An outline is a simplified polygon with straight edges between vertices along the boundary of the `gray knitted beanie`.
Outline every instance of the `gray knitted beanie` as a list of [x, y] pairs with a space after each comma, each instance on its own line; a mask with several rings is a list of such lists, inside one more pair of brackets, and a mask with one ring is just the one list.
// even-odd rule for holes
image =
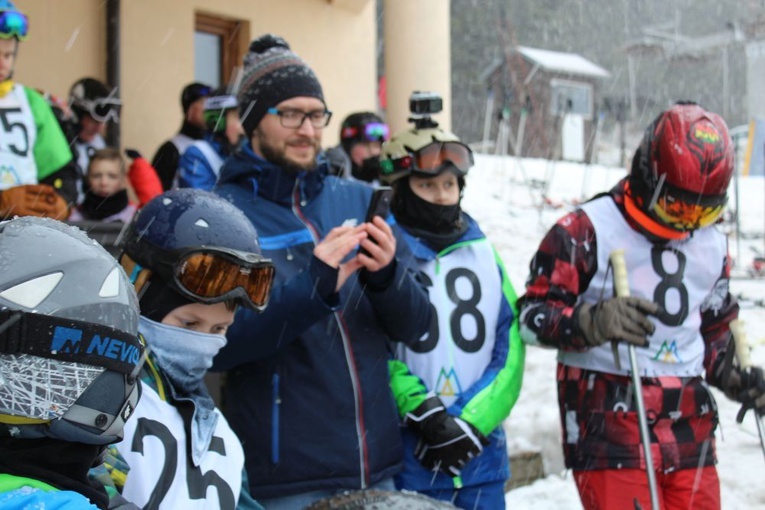
[[290, 50], [288, 43], [280, 37], [270, 34], [265, 34], [251, 42], [248, 53], [245, 57], [241, 83], [238, 93], [240, 114], [245, 132], [249, 138], [265, 115], [268, 108], [275, 106], [285, 100], [295, 97], [314, 97], [324, 102], [322, 87], [314, 73], [302, 59]]

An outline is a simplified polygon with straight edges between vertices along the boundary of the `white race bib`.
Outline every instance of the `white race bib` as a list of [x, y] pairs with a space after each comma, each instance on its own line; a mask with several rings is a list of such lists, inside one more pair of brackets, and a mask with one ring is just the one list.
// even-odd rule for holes
[[460, 395], [480, 378], [491, 360], [496, 338], [497, 321], [502, 297], [500, 276], [491, 246], [487, 239], [480, 239], [418, 266], [425, 276], [435, 319], [428, 331], [413, 349], [403, 344], [398, 345], [397, 358], [405, 363], [412, 373], [421, 378], [430, 390], [434, 390], [448, 408]]
[[33, 151], [37, 135], [35, 120], [25, 92], [23, 86], [16, 83], [9, 93], [0, 99], [0, 190], [20, 185], [31, 184], [38, 184], [37, 169]]
[[144, 390], [134, 415], [126, 423], [124, 440], [115, 445], [130, 467], [122, 495], [140, 507], [170, 510], [235, 509], [241, 490], [242, 472], [244, 465], [244, 455], [240, 442], [218, 410], [218, 422], [209, 448], [198, 467], [193, 465], [188, 449], [187, 436], [181, 416], [177, 409], [161, 399], [153, 389], [144, 384]]

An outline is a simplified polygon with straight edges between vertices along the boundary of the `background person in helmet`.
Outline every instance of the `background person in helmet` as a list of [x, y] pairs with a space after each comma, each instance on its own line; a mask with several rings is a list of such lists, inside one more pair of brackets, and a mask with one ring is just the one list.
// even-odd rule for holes
[[[71, 114], [68, 118], [63, 114], [63, 125], [71, 146], [75, 152], [78, 169], [78, 180], [79, 192], [77, 202], [82, 203], [88, 190], [86, 176], [90, 157], [93, 152], [107, 147], [104, 137], [108, 122], [118, 122], [122, 104], [116, 93], [116, 89], [110, 89], [103, 83], [93, 78], [81, 78], [70, 87], [69, 107]], [[133, 160], [128, 169], [129, 181], [138, 201], [142, 205], [162, 192], [162, 185], [153, 167], [139, 152], [133, 149], [126, 149], [125, 154]]]
[[339, 176], [375, 184], [377, 183], [379, 167], [379, 159], [382, 143], [389, 138], [389, 129], [380, 116], [372, 112], [356, 112], [347, 116], [341, 125], [339, 145], [330, 149], [326, 153], [330, 166], [330, 173]]
[[3, 270], [0, 274], [0, 320], [3, 330], [0, 354], [0, 508], [107, 508], [109, 497], [103, 486], [88, 482], [88, 469], [98, 462], [106, 445], [121, 440], [124, 422], [133, 415], [141, 391], [137, 376], [144, 360], [144, 346], [138, 337], [138, 306], [133, 286], [114, 258], [80, 230], [49, 219], [26, 217], [0, 223], [0, 250], [3, 254]]
[[[472, 151], [454, 135], [439, 129], [431, 119], [426, 127], [416, 127], [397, 134], [383, 145], [381, 182], [393, 185], [392, 212], [400, 229], [400, 241], [409, 245], [423, 278], [428, 284], [430, 302], [435, 318], [428, 333], [413, 345], [398, 344], [395, 361], [391, 362], [391, 385], [406, 428], [402, 429], [405, 451], [405, 470], [396, 477], [397, 488], [417, 491], [466, 509], [504, 509], [504, 484], [509, 475], [506, 439], [501, 425], [519, 396], [524, 364], [525, 348], [519, 336], [516, 315], [516, 296], [500, 258], [477, 224], [460, 206], [466, 173], [473, 163]], [[464, 318], [453, 323], [454, 314], [461, 314]]]
[[[530, 274], [521, 306], [521, 334], [525, 342], [558, 349], [558, 390], [565, 464], [573, 470], [584, 508], [632, 508], [635, 498], [644, 509], [651, 504], [630, 375], [627, 343], [635, 344], [651, 438], [653, 458], [662, 509], [720, 508], [719, 483], [715, 467], [715, 431], [718, 421], [717, 408], [706, 384], [718, 386], [730, 397], [765, 412], [765, 384], [759, 367], [744, 375], [732, 361], [734, 353], [729, 324], [738, 314], [738, 305], [729, 292], [729, 263], [726, 237], [713, 226], [723, 211], [733, 170], [733, 149], [724, 120], [694, 103], [678, 103], [659, 115], [647, 128], [632, 161], [631, 173], [607, 193], [598, 195], [561, 219], [546, 235], [530, 265]], [[615, 249], [624, 249], [631, 297], [615, 297], [608, 256]], [[612, 352], [618, 347], [618, 365]]]
[[195, 82], [184, 87], [180, 100], [184, 116], [182, 125], [178, 133], [159, 147], [152, 160], [152, 165], [155, 169], [161, 181], [164, 192], [177, 186], [176, 179], [181, 156], [193, 141], [202, 139], [207, 132], [204, 114], [204, 99], [211, 94], [213, 90], [211, 86]]
[[243, 140], [244, 131], [239, 119], [238, 102], [235, 96], [224, 89], [215, 92], [204, 100], [204, 116], [207, 128], [207, 133], [203, 139], [193, 142], [182, 155], [179, 167], [179, 187], [189, 187], [207, 190], [211, 190], [215, 184], [224, 161], [240, 144]]
[[127, 230], [122, 245], [124, 252], [120, 261], [135, 283], [141, 305], [140, 330], [149, 346], [149, 358], [140, 376], [144, 384], [144, 396], [132, 424], [125, 429], [125, 440], [112, 447], [113, 456], [129, 467], [127, 473], [114, 469], [112, 479], [125, 497], [142, 507], [164, 509], [231, 509], [261, 508], [249, 497], [244, 468], [244, 454], [240, 443], [215, 405], [205, 385], [204, 377], [218, 350], [226, 344], [225, 334], [239, 306], [252, 310], [262, 310], [268, 300], [273, 276], [273, 264], [261, 256], [256, 230], [240, 210], [221, 198], [201, 190], [184, 189], [167, 192], [155, 198], [140, 210]]
[[[371, 224], [363, 221], [373, 191], [369, 186], [327, 175], [327, 165], [318, 160], [323, 130], [330, 118], [319, 81], [313, 71], [277, 36], [265, 35], [253, 41], [244, 60], [243, 78], [238, 97], [248, 143], [224, 162], [215, 192], [239, 206], [259, 231], [265, 255], [274, 260], [276, 279], [270, 306], [260, 315], [243, 310], [228, 332], [229, 344], [215, 359], [215, 369], [227, 371], [225, 391], [227, 417], [245, 445], [252, 494], [268, 508], [301, 508], [314, 501], [351, 488], [393, 488], [392, 476], [401, 469], [403, 455], [395, 407], [389, 387], [387, 362], [391, 355], [389, 340], [415, 342], [427, 329], [430, 319], [426, 290], [414, 279], [405, 245], [397, 244], [389, 225], [379, 216]], [[371, 255], [356, 254], [359, 245], [367, 249]]]
[[72, 85], [69, 92], [69, 106], [72, 114], [71, 123], [73, 129], [70, 136], [74, 135], [73, 144], [77, 154], [77, 162], [83, 177], [87, 169], [90, 155], [93, 150], [104, 149], [107, 145], [104, 138], [108, 121], [118, 123], [122, 104], [115, 89], [111, 89], [104, 83], [94, 78], [82, 78]]
[[137, 210], [137, 206], [129, 200], [127, 189], [127, 180], [125, 162], [118, 150], [109, 148], [105, 148], [94, 152], [90, 159], [86, 177], [88, 184], [88, 191], [83, 202], [73, 209], [68, 221], [75, 221], [92, 220], [96, 221], [129, 223]]
[[65, 219], [69, 213], [67, 204], [76, 198], [76, 172], [74, 167], [66, 165], [72, 160], [71, 151], [50, 107], [38, 92], [13, 81], [13, 72], [21, 44], [28, 36], [28, 19], [8, 0], [0, 0], [0, 115], [4, 121], [0, 123], [0, 217], [7, 217], [31, 215]]

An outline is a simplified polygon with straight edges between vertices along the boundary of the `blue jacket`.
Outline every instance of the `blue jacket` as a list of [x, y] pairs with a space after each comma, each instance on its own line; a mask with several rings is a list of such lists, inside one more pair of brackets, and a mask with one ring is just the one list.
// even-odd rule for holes
[[[206, 190], [210, 190], [214, 187], [224, 160], [228, 157], [228, 152], [218, 136], [208, 133], [203, 139], [194, 141], [183, 153], [179, 162], [178, 175], [178, 185], [182, 188], [187, 187]], [[207, 154], [200, 148], [202, 144], [206, 144]]]
[[[252, 495], [257, 498], [269, 498], [317, 490], [365, 488], [393, 475], [402, 469], [403, 449], [397, 425], [397, 409], [388, 385], [388, 365], [393, 350], [389, 340], [416, 342], [431, 322], [427, 292], [414, 278], [406, 264], [411, 258], [402, 242], [396, 258], [387, 271], [353, 275], [338, 293], [334, 292], [336, 272], [312, 256], [314, 246], [338, 225], [363, 222], [372, 188], [327, 174], [324, 164], [309, 172], [290, 174], [256, 156], [248, 144], [225, 162], [215, 192], [241, 208], [257, 228], [263, 251], [276, 264], [276, 277], [269, 305], [260, 315], [242, 309], [228, 333], [229, 344], [216, 356], [214, 369], [228, 371], [226, 385], [227, 419], [243, 442]], [[384, 281], [379, 281], [382, 273], [388, 273]]]

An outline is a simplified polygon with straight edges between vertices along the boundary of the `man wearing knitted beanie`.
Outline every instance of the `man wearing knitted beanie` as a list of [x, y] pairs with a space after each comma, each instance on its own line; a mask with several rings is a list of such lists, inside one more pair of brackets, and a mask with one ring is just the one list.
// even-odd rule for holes
[[430, 309], [426, 291], [414, 277], [405, 243], [398, 243], [384, 217], [364, 222], [372, 191], [371, 187], [327, 174], [327, 164], [319, 159], [323, 131], [331, 116], [315, 72], [280, 37], [265, 35], [253, 41], [246, 56], [238, 95], [241, 118], [248, 142], [223, 165], [215, 191], [242, 209], [261, 235], [263, 255], [273, 260], [277, 270], [268, 309], [257, 315], [242, 309], [228, 333], [229, 344], [216, 357], [213, 370], [227, 370], [226, 416], [243, 443], [252, 494], [268, 509], [299, 508], [341, 491], [370, 488], [393, 489], [392, 476], [401, 470], [403, 457], [396, 408], [389, 386], [390, 341], [400, 341], [415, 346], [430, 326]]

